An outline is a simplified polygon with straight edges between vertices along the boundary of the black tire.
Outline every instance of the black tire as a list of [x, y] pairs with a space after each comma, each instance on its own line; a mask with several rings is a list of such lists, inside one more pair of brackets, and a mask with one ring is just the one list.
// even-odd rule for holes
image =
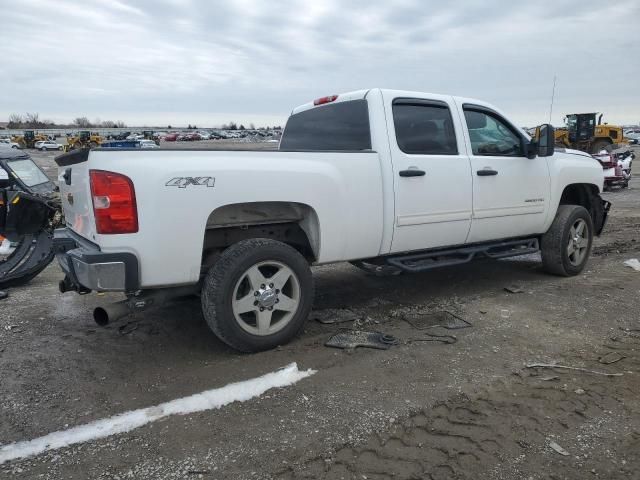
[[602, 139], [598, 140], [596, 140], [592, 145], [592, 153], [596, 154], [600, 152], [601, 150], [605, 150], [608, 152], [612, 151], [611, 150], [611, 144], [609, 141]]
[[[541, 237], [541, 250], [543, 266], [546, 272], [561, 276], [574, 276], [579, 274], [584, 268], [588, 260], [592, 246], [594, 229], [592, 219], [589, 213], [584, 207], [575, 205], [560, 205], [550, 229]], [[568, 250], [571, 229], [579, 220], [583, 220], [588, 230], [586, 235], [587, 243], [585, 256], [576, 264], [571, 259]]]
[[[313, 277], [307, 261], [298, 251], [286, 244], [274, 240], [257, 238], [240, 241], [224, 251], [206, 275], [201, 296], [203, 313], [208, 325], [217, 337], [232, 348], [244, 352], [257, 352], [271, 349], [288, 342], [300, 333], [312, 308], [314, 293]], [[299, 286], [299, 300], [297, 310], [283, 328], [272, 334], [266, 335], [255, 335], [248, 332], [242, 327], [233, 312], [232, 301], [236, 284], [241, 281], [248, 269], [257, 264], [270, 261], [278, 262], [288, 267], [296, 275]]]

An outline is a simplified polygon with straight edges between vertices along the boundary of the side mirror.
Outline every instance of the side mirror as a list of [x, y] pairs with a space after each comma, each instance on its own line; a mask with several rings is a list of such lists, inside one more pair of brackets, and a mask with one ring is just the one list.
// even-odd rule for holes
[[538, 156], [543, 157], [553, 156], [555, 149], [555, 131], [552, 125], [548, 124], [544, 124], [536, 128], [535, 136], [535, 140], [537, 140], [538, 148]]

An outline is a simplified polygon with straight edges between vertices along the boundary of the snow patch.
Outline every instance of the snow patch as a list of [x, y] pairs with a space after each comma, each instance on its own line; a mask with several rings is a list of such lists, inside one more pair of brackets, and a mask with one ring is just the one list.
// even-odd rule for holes
[[640, 262], [637, 258], [633, 258], [633, 259], [626, 260], [624, 263], [624, 265], [634, 269], [634, 270], [639, 271], [640, 271]]
[[0, 464], [19, 458], [23, 458], [75, 444], [103, 438], [113, 435], [127, 432], [170, 415], [182, 415], [212, 409], [217, 409], [236, 401], [243, 402], [259, 396], [270, 389], [292, 385], [317, 372], [313, 370], [300, 371], [296, 363], [292, 363], [281, 369], [250, 380], [229, 384], [223, 387], [206, 391], [146, 408], [131, 411], [65, 430], [55, 432], [33, 440], [17, 442], [0, 447]]

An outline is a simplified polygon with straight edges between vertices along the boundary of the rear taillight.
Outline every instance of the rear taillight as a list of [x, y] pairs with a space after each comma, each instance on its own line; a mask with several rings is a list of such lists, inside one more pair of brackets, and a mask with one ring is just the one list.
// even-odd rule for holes
[[134, 185], [128, 177], [114, 172], [95, 170], [90, 170], [90, 183], [97, 234], [119, 234], [136, 233], [138, 229], [138, 222], [137, 209]]
[[323, 97], [317, 99], [313, 102], [315, 106], [321, 105], [335, 101], [338, 97], [338, 95], [332, 95]]

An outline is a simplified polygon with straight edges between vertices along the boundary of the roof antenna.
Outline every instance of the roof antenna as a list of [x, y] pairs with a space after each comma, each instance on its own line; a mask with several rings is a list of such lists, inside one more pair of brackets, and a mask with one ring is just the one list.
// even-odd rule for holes
[[556, 75], [554, 75], [553, 83], [553, 87], [551, 100], [549, 118], [549, 122], [551, 125], [551, 120], [552, 116], [554, 99], [555, 94], [556, 82]]

